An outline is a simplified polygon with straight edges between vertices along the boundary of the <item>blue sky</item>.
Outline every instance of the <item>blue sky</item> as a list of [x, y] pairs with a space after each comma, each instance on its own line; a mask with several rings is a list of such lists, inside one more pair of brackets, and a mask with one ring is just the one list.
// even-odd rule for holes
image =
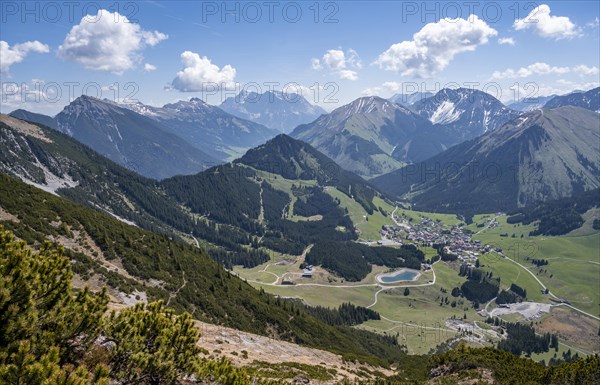
[[2, 112], [23, 108], [50, 114], [58, 113], [70, 99], [83, 93], [115, 100], [129, 97], [154, 106], [198, 96], [215, 105], [240, 90], [302, 92], [308, 100], [329, 110], [365, 95], [390, 96], [396, 92], [435, 91], [446, 85], [482, 88], [505, 102], [527, 95], [540, 96], [596, 87], [599, 79], [600, 48], [598, 23], [600, 3], [595, 1], [570, 2], [396, 2], [392, 1], [294, 2], [262, 1], [251, 2], [192, 1], [102, 2], [20, 2], [2, 1], [0, 12], [0, 56], [2, 91]]

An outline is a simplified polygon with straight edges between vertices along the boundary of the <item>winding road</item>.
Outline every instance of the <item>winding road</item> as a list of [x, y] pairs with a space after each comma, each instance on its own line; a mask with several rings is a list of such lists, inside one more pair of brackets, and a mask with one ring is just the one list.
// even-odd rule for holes
[[[504, 257], [522, 268], [534, 278], [544, 290], [548, 290], [548, 294], [555, 299], [560, 300], [560, 298], [555, 295], [539, 280], [537, 276], [526, 267], [518, 262], [514, 260], [502, 253], [497, 253]], [[565, 306], [590, 317], [600, 321], [600, 317], [595, 316], [582, 310], [575, 307], [570, 304], [563, 302], [556, 306]]]
[[[308, 287], [324, 287], [332, 289], [342, 289], [368, 287], [377, 287], [381, 288], [374, 294], [374, 302], [366, 307], [370, 308], [376, 305], [378, 301], [378, 296], [382, 291], [400, 288], [422, 287], [435, 285], [437, 279], [434, 267], [440, 260], [437, 260], [432, 266], [433, 279], [426, 283], [420, 284], [385, 285], [380, 283], [366, 284], [336, 285], [313, 283], [299, 283], [292, 286], [295, 287], [301, 286]], [[269, 274], [275, 277], [275, 281], [269, 283], [253, 280], [247, 280], [247, 282], [261, 285], [281, 287], [280, 281], [287, 275], [294, 275], [301, 276], [301, 273], [285, 273], [281, 275], [268, 271], [268, 268], [273, 264], [268, 263], [260, 272]], [[303, 255], [304, 257], [309, 247], [304, 251]], [[392, 322], [401, 322], [399, 321], [394, 321], [388, 320]]]
[[[388, 285], [377, 283], [349, 284], [341, 284], [337, 285], [316, 283], [298, 283], [290, 287], [321, 287], [331, 289], [346, 289], [370, 287], [379, 288], [374, 294], [373, 302], [366, 307], [371, 308], [377, 305], [379, 294], [384, 291], [393, 289], [411, 287], [422, 287], [435, 285], [437, 280], [435, 266], [441, 260], [437, 260], [432, 266], [433, 279], [426, 283], [420, 284], [410, 284]], [[254, 280], [247, 280], [247, 282], [261, 285], [282, 287], [281, 283], [286, 276], [295, 277], [303, 275], [300, 273], [287, 272], [280, 275], [268, 270], [274, 264], [268, 263], [259, 272], [268, 274], [274, 277], [274, 282], [265, 282]], [[381, 316], [381, 319], [397, 325], [387, 330], [390, 331], [396, 329], [401, 325], [415, 327], [428, 330], [447, 331], [457, 332], [457, 330], [450, 328], [432, 327], [394, 320]], [[527, 272], [536, 280], [543, 290], [548, 290], [548, 294], [556, 300], [560, 300], [557, 296], [550, 291], [536, 275], [525, 266], [509, 257], [500, 251], [498, 254], [507, 259]], [[567, 303], [561, 303], [554, 306], [566, 306], [580, 313], [588, 316], [596, 320], [600, 320], [600, 318], [575, 307]], [[390, 216], [391, 220], [398, 226], [404, 226], [396, 220], [394, 215], [398, 208], [396, 205]], [[496, 216], [489, 221], [486, 227], [474, 234], [478, 234], [484, 230], [489, 229], [491, 224], [499, 216]], [[312, 244], [305, 249], [300, 257], [303, 261], [312, 246]], [[261, 213], [258, 217], [262, 219], [264, 212], [262, 197], [262, 184], [261, 187]], [[475, 321], [475, 328], [485, 335], [490, 333], [478, 326]], [[487, 303], [484, 308], [486, 313], [489, 315], [488, 309], [495, 299], [495, 298]], [[185, 286], [185, 275], [183, 278], [183, 286], [177, 290], [174, 296]], [[587, 353], [579, 349], [563, 344], [568, 347], [579, 352]], [[200, 248], [198, 240], [194, 238], [197, 247]], [[589, 263], [598, 264], [598, 262], [592, 261]], [[236, 273], [231, 271], [231, 273], [240, 276]]]
[[475, 233], [474, 234], [474, 235], [478, 235], [479, 234], [483, 231], [489, 229], [491, 225], [499, 216], [500, 215], [497, 215], [489, 221], [485, 227]]

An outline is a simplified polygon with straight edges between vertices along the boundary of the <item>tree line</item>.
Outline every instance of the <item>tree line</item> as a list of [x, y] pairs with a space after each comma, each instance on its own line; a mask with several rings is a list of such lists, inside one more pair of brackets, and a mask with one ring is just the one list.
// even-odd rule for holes
[[540, 235], [563, 235], [580, 227], [584, 221], [581, 215], [592, 208], [600, 206], [600, 189], [589, 190], [573, 196], [521, 208], [510, 213], [507, 222], [511, 224], [518, 223], [529, 224], [539, 220], [538, 228], [530, 232], [531, 236]]
[[315, 244], [305, 258], [306, 263], [315, 265], [319, 265], [349, 281], [359, 281], [363, 279], [371, 272], [373, 264], [393, 268], [405, 267], [420, 270], [424, 257], [424, 253], [413, 245], [403, 245], [399, 248], [381, 246], [377, 247], [372, 247], [358, 243], [352, 242], [328, 241], [323, 241]]
[[541, 335], [537, 335], [534, 328], [530, 324], [522, 323], [515, 323], [507, 322], [497, 318], [487, 317], [486, 322], [495, 326], [499, 326], [506, 330], [507, 338], [502, 340], [498, 344], [498, 348], [516, 355], [523, 353], [527, 354], [547, 352], [552, 348], [558, 351], [559, 343], [557, 334], [546, 333]]
[[338, 325], [355, 326], [370, 320], [380, 320], [381, 318], [379, 313], [373, 310], [361, 306], [357, 306], [349, 302], [345, 302], [335, 309], [319, 306], [314, 307], [305, 305], [305, 309], [316, 318], [330, 325]]
[[467, 280], [460, 286], [460, 294], [469, 300], [475, 303], [476, 307], [481, 303], [486, 302], [497, 296], [499, 290], [500, 280], [499, 276], [494, 278], [492, 272], [485, 272], [481, 269], [462, 264], [459, 271], [459, 275], [467, 277]]

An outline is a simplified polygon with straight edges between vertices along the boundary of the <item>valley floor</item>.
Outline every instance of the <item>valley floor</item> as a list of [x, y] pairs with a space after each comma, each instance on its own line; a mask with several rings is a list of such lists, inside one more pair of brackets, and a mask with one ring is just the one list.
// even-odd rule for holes
[[[312, 278], [303, 278], [300, 267], [309, 248], [300, 257], [273, 253], [269, 262], [251, 269], [234, 268], [234, 272], [255, 286], [282, 297], [297, 298], [310, 305], [336, 307], [345, 302], [371, 308], [381, 314], [382, 320], [366, 322], [358, 327], [386, 334], [398, 334], [401, 343], [406, 345], [410, 354], [425, 354], [448, 340], [464, 339], [474, 346], [490, 346], [501, 338], [494, 331], [486, 330], [484, 320], [489, 316], [498, 316], [508, 321], [533, 321], [536, 331], [558, 333], [561, 346], [559, 353], [570, 348], [581, 355], [600, 353], [600, 337], [596, 334], [600, 327], [599, 309], [600, 297], [600, 256], [598, 252], [600, 233], [592, 231], [559, 237], [529, 237], [532, 226], [506, 224], [506, 214], [487, 214], [476, 216], [473, 224], [463, 227], [473, 232], [472, 239], [501, 248], [502, 252], [491, 252], [478, 256], [483, 268], [501, 278], [501, 288], [508, 288], [512, 282], [527, 290], [528, 302], [506, 308], [498, 308], [493, 299], [477, 310], [465, 299], [450, 296], [450, 291], [464, 282], [465, 278], [458, 275], [460, 262], [436, 262], [429, 271], [423, 271], [418, 280], [383, 285], [375, 278], [391, 269], [373, 265], [373, 271], [361, 282], [347, 282], [316, 266]], [[384, 237], [375, 238], [375, 231], [385, 225], [398, 225], [398, 218], [413, 222], [423, 217], [440, 221], [446, 226], [458, 225], [460, 221], [453, 215], [423, 213], [386, 205], [382, 200], [379, 204], [389, 215], [385, 218], [378, 211], [370, 218], [358, 207], [350, 207], [350, 214], [365, 238], [361, 240], [375, 245], [377, 240], [391, 244], [395, 243]], [[549, 264], [539, 269], [529, 261], [534, 258], [549, 259]], [[436, 254], [435, 250], [425, 246], [426, 259]], [[534, 359], [549, 359], [549, 352]], [[568, 325], [576, 319], [578, 327]], [[403, 295], [408, 286], [411, 294]]]

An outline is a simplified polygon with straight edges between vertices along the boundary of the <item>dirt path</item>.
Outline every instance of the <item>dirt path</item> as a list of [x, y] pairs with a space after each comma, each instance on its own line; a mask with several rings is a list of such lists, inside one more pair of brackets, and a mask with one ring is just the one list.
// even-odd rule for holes
[[[393, 320], [383, 316], [381, 316], [381, 320], [382, 319], [389, 322], [403, 326], [409, 326], [423, 329], [428, 330], [444, 331], [449, 332], [455, 332], [457, 331], [451, 328], [445, 328], [430, 326], [426, 326], [412, 323], [408, 322]], [[385, 331], [390, 331], [395, 329], [396, 328], [401, 327], [399, 326], [395, 326]]]
[[380, 290], [375, 293], [374, 298], [374, 302], [366, 307], [366, 308], [370, 308], [376, 305], [378, 301], [378, 297], [379, 293], [385, 290], [386, 289], [382, 288]]
[[488, 310], [489, 305], [494, 301], [495, 301], [497, 297], [495, 297], [489, 301], [486, 305], [484, 309], [485, 309], [486, 314], [490, 315], [489, 311]]
[[[534, 273], [530, 271], [527, 267], [512, 259], [503, 253], [497, 253], [499, 254], [510, 261], [524, 269], [527, 272], [537, 281], [544, 290], [547, 290], [547, 288], [537, 277]], [[549, 291], [548, 290], [548, 294], [554, 298], [559, 299], [554, 294]]]
[[177, 296], [182, 289], [186, 286], [187, 282], [185, 276], [185, 271], [182, 271], [182, 277], [183, 283], [181, 287], [180, 287], [174, 292], [169, 295], [169, 298], [166, 304], [166, 306], [169, 306], [170, 303], [173, 298], [177, 297]]
[[[62, 235], [56, 236], [57, 237], [49, 236], [48, 238], [60, 244], [66, 248], [83, 254], [94, 260], [107, 269], [115, 272], [122, 276], [140, 283], [144, 283], [140, 279], [129, 274], [123, 265], [119, 256], [111, 260], [108, 259], [100, 248], [87, 232], [83, 231], [71, 230], [73, 234], [73, 238], [68, 238]], [[84, 246], [80, 245], [81, 241]]]
[[272, 272], [266, 270], [271, 266], [271, 264], [267, 264], [260, 272], [263, 272], [271, 275], [275, 277], [276, 278], [274, 282], [270, 283], [272, 285], [277, 285], [279, 282], [286, 274], [284, 274], [281, 276], [278, 275]]
[[[385, 290], [397, 288], [414, 287], [421, 287], [430, 286], [435, 284], [437, 278], [433, 266], [441, 260], [437, 260], [432, 266], [433, 279], [429, 282], [422, 284], [415, 284], [393, 285], [394, 286], [384, 285], [379, 283], [367, 284], [339, 285], [322, 284], [314, 283], [300, 283], [293, 286], [312, 286], [316, 287], [339, 288], [349, 288], [372, 287], [379, 287]], [[295, 273], [286, 273], [281, 276], [266, 270], [272, 264], [268, 264], [267, 266], [260, 271], [271, 274], [279, 278], [280, 279], [289, 274], [297, 274]], [[278, 280], [272, 283], [268, 283], [251, 280], [246, 280], [250, 283], [252, 283], [270, 286], [281, 286], [277, 284]], [[305, 256], [307, 251], [312, 245], [310, 245], [304, 252], [302, 256]]]
[[263, 186], [261, 182], [260, 184], [260, 210], [258, 220], [260, 224], [263, 224], [264, 220], [264, 215], [263, 196]]
[[391, 218], [394, 223], [398, 226], [400, 226], [398, 222], [396, 220], [394, 216], [394, 213], [397, 211], [398, 207], [399, 206], [397, 206], [396, 205], [394, 209], [390, 215]]

